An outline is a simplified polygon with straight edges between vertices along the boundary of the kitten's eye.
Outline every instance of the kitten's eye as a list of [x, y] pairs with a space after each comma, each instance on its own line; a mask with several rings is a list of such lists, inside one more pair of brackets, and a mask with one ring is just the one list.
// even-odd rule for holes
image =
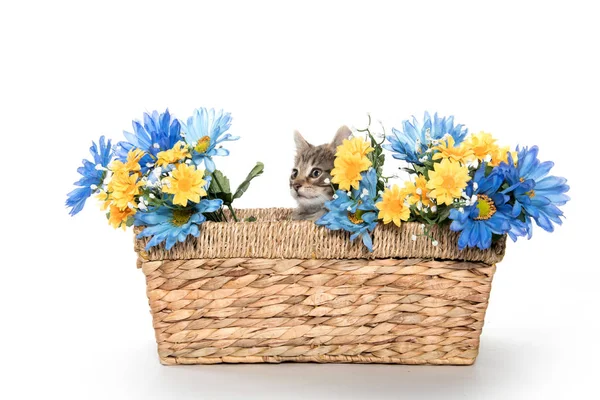
[[318, 168], [315, 168], [311, 171], [310, 176], [313, 178], [317, 178], [322, 174], [322, 170]]
[[296, 179], [298, 175], [298, 170], [296, 169], [294, 169], [292, 170], [291, 179]]

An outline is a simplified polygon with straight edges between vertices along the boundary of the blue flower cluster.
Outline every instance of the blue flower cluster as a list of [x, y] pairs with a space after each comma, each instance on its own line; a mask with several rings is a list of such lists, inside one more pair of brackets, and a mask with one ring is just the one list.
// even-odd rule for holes
[[425, 112], [423, 123], [421, 123], [413, 116], [412, 121], [406, 120], [402, 122], [402, 130], [392, 128], [392, 134], [386, 137], [390, 144], [383, 145], [383, 148], [392, 152], [393, 158], [405, 161], [414, 164], [423, 165], [422, 157], [424, 156], [428, 148], [428, 144], [435, 140], [440, 140], [447, 134], [451, 135], [457, 145], [461, 143], [467, 134], [467, 130], [462, 124], [454, 125], [454, 116], [446, 117], [439, 117], [435, 112], [433, 120], [428, 112]]
[[155, 111], [144, 113], [142, 121], [136, 120], [132, 122], [133, 132], [124, 131], [125, 140], [113, 145], [103, 137], [89, 149], [94, 160], [83, 160], [83, 166], [77, 170], [83, 177], [74, 184], [78, 187], [67, 195], [66, 205], [70, 208], [70, 214], [74, 215], [81, 211], [87, 199], [95, 193], [106, 193], [107, 187], [105, 180], [110, 180], [110, 166], [112, 161], [117, 160], [125, 164], [134, 151], [142, 151], [143, 156], [136, 163], [140, 165], [136, 171], [131, 171], [139, 182], [145, 182], [147, 189], [140, 190], [137, 185], [130, 188], [134, 204], [129, 204], [127, 209], [118, 210], [124, 218], [130, 218], [134, 225], [146, 227], [137, 237], [151, 237], [147, 249], [164, 242], [167, 250], [177, 242], [183, 242], [188, 235], [198, 236], [200, 225], [207, 220], [204, 213], [216, 212], [223, 204], [222, 200], [202, 198], [198, 203], [192, 203], [187, 207], [177, 207], [170, 203], [168, 199], [152, 204], [145, 196], [159, 195], [161, 189], [152, 189], [158, 188], [166, 170], [171, 172], [175, 166], [171, 164], [164, 168], [157, 167], [158, 153], [171, 151], [182, 144], [189, 153], [187, 160], [198, 170], [206, 170], [210, 173], [203, 176], [204, 182], [203, 191], [208, 190], [211, 180], [211, 174], [216, 168], [212, 157], [229, 155], [229, 151], [221, 147], [224, 142], [236, 140], [240, 138], [227, 133], [232, 121], [231, 114], [222, 110], [199, 108], [184, 123], [171, 115], [168, 109], [161, 113]]
[[449, 217], [452, 221], [450, 230], [461, 232], [458, 243], [460, 250], [466, 247], [489, 248], [492, 242], [492, 234], [500, 235], [507, 234], [514, 241], [523, 236], [531, 238], [533, 225], [532, 221], [548, 232], [553, 232], [555, 224], [562, 224], [563, 212], [557, 207], [565, 204], [570, 198], [565, 194], [569, 189], [565, 178], [547, 175], [554, 164], [550, 162], [542, 162], [537, 158], [538, 152], [537, 146], [517, 150], [518, 162], [514, 161], [512, 155], [508, 155], [508, 162], [492, 168], [482, 164], [475, 173], [466, 190], [467, 206], [451, 209]]
[[325, 206], [329, 211], [320, 218], [316, 223], [332, 230], [344, 230], [352, 233], [350, 240], [361, 238], [365, 246], [371, 251], [373, 251], [373, 247], [371, 235], [377, 224], [378, 210], [375, 205], [378, 196], [377, 191], [377, 174], [374, 168], [371, 168], [362, 174], [362, 178], [358, 189], [354, 189], [349, 192], [341, 190], [337, 190], [333, 200], [326, 202]]

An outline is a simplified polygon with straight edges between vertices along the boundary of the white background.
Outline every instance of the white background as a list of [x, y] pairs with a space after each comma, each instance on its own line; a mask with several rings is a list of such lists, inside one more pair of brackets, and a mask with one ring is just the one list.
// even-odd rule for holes
[[[2, 173], [1, 358], [0, 393], [2, 398], [117, 399], [187, 398], [191, 399], [254, 398], [563, 399], [598, 398], [598, 259], [598, 179], [596, 171], [599, 102], [598, 13], [591, 2], [495, 2], [428, 2], [394, 7], [382, 2], [167, 2], [3, 2], [0, 8], [0, 78]], [[234, 365], [163, 367], [158, 361], [142, 272], [136, 269], [131, 232], [113, 231], [93, 203], [75, 218], [68, 217], [63, 203], [92, 139], [104, 134], [117, 140], [144, 111], [168, 108], [181, 119], [200, 106], [225, 108], [235, 116], [231, 131], [243, 138], [229, 146], [232, 156], [217, 163], [238, 184], [257, 159], [266, 162], [266, 173], [255, 181], [238, 206], [293, 206], [286, 182], [293, 159], [292, 130], [299, 129], [312, 142], [328, 142], [340, 124], [362, 126], [369, 111], [389, 128], [414, 114], [421, 117], [424, 109], [450, 115], [473, 131], [491, 131], [505, 144], [540, 145], [540, 158], [557, 162], [553, 174], [568, 177], [573, 200], [564, 207], [566, 222], [552, 235], [537, 229], [532, 240], [509, 244], [506, 257], [498, 267], [477, 362], [472, 367], [431, 367], [364, 365]]]

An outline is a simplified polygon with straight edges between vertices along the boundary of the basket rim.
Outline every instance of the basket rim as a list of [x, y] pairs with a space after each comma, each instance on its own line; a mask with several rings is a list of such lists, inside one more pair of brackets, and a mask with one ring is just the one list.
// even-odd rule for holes
[[251, 208], [235, 210], [241, 220], [253, 215], [257, 217], [257, 221], [206, 222], [201, 225], [199, 237], [188, 237], [185, 242], [178, 243], [167, 251], [162, 244], [146, 251], [145, 246], [149, 239], [145, 238], [138, 239], [137, 235], [144, 227], [135, 227], [134, 247], [142, 261], [227, 258], [336, 259], [367, 259], [410, 258], [472, 261], [494, 264], [501, 261], [505, 253], [506, 235], [496, 242], [488, 249], [484, 250], [470, 248], [458, 250], [458, 233], [450, 231], [448, 226], [433, 226], [431, 233], [439, 243], [437, 247], [424, 237], [418, 237], [413, 242], [412, 235], [421, 235], [421, 223], [407, 222], [398, 227], [392, 224], [385, 225], [379, 224], [373, 233], [373, 253], [369, 253], [360, 240], [350, 241], [350, 234], [342, 231], [332, 231], [311, 221], [303, 221], [291, 220], [291, 208]]

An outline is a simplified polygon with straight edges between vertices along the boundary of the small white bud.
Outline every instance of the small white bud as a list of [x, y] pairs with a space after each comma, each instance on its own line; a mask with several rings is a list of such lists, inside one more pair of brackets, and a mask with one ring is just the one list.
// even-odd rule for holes
[[480, 162], [476, 159], [472, 160], [467, 162], [467, 167], [476, 169], [478, 167], [479, 163]]
[[413, 234], [411, 237], [412, 242], [413, 241], [416, 241], [417, 240], [417, 236]]
[[473, 189], [476, 190], [478, 189], [478, 184], [477, 182], [473, 182]]
[[436, 247], [440, 244], [439, 243], [437, 240], [433, 240], [432, 243], [433, 246]]
[[152, 193], [150, 193], [149, 196], [149, 198], [154, 199], [155, 199], [155, 195]]
[[330, 182], [331, 182], [329, 178], [326, 178], [324, 181], [325, 184], [330, 184]]
[[192, 160], [188, 159], [186, 159], [185, 161], [185, 165], [186, 164], [190, 165], [192, 162]]
[[333, 199], [338, 199], [339, 196], [336, 194], [334, 194], [333, 197]]
[[490, 154], [487, 154], [484, 159], [483, 161], [487, 163], [489, 163], [491, 161], [492, 157]]
[[432, 137], [431, 136], [431, 132], [430, 128], [427, 128], [426, 132], [425, 133], [425, 137], [427, 141], [430, 141]]
[[422, 210], [423, 206], [423, 203], [420, 201], [416, 203], [416, 206], [418, 210]]
[[98, 189], [98, 186], [95, 184], [91, 184], [90, 186], [90, 190], [91, 189], [94, 191]]
[[477, 195], [473, 195], [470, 200], [471, 205], [472, 204], [476, 204], [478, 201], [478, 197]]
[[350, 207], [349, 205], [347, 208], [347, 212], [348, 210], [350, 212], [352, 209], [351, 205]]
[[350, 198], [352, 196], [352, 192], [350, 191], [348, 191], [347, 194]]
[[422, 190], [421, 188], [417, 188], [416, 191], [416, 192], [418, 195], [422, 195]]
[[425, 227], [425, 224], [421, 224], [420, 227], [421, 231], [424, 231]]
[[147, 208], [143, 201], [140, 201], [138, 205], [139, 209], [142, 210], [147, 210]]
[[158, 143], [154, 143], [153, 146], [153, 148], [158, 149], [160, 148], [160, 145]]
[[435, 213], [437, 211], [437, 207], [434, 205], [432, 205], [431, 208], [431, 212]]
[[148, 162], [147, 164], [146, 162], [146, 167], [148, 168], [152, 168], [154, 165], [154, 163]]
[[127, 203], [128, 208], [133, 209], [135, 208], [134, 204], [130, 202]]
[[101, 171], [105, 171], [108, 169], [104, 167], [100, 164], [96, 164], [95, 167], [96, 170]]
[[457, 210], [461, 213], [464, 213], [464, 209], [465, 208], [461, 207]]
[[382, 196], [383, 195], [383, 191], [381, 190], [379, 190], [378, 193], [379, 196]]
[[431, 153], [432, 151], [431, 147], [430, 149], [429, 147], [426, 151], [426, 153]]

